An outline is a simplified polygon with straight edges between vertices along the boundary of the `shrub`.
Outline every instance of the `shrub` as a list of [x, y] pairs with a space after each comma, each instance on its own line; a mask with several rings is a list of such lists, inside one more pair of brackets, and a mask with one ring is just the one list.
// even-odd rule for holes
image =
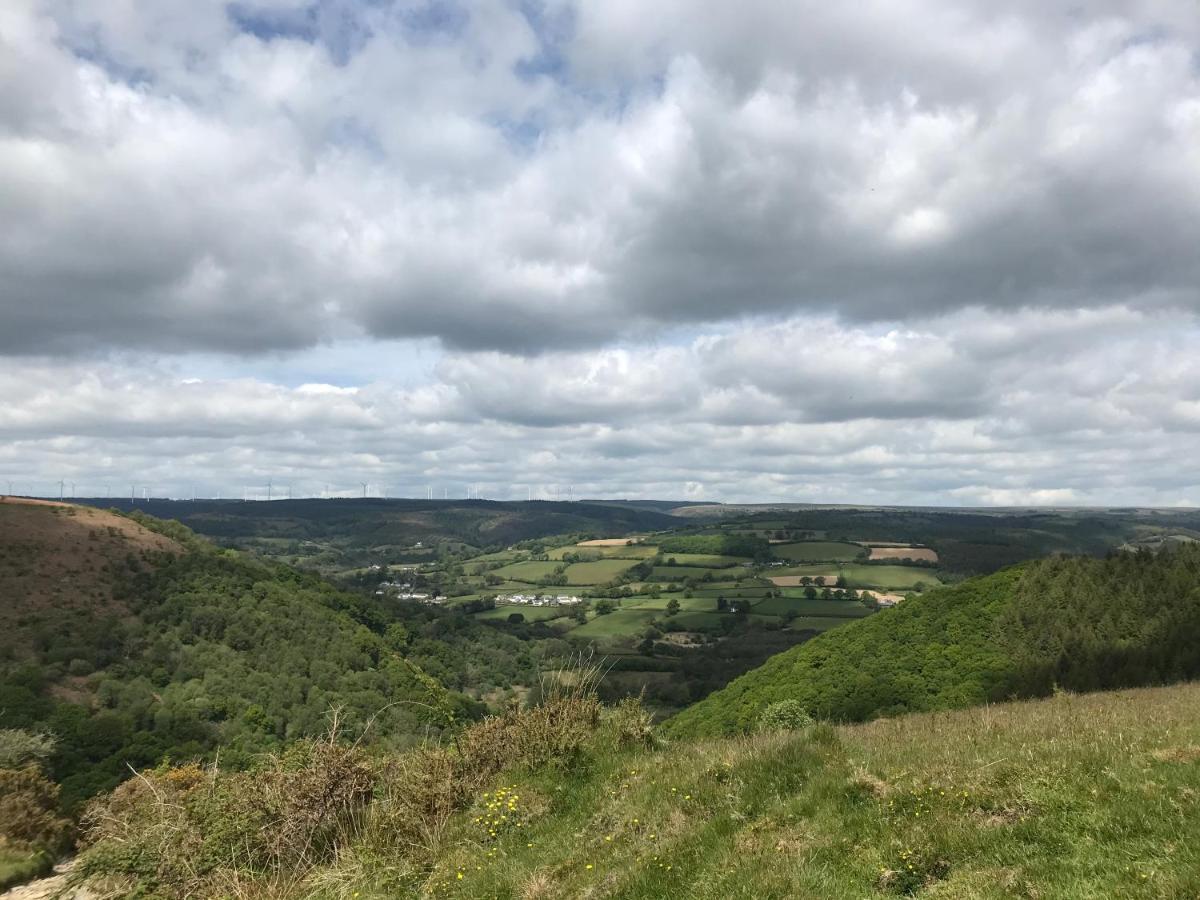
[[21, 849], [56, 853], [66, 848], [70, 834], [70, 823], [58, 815], [59, 788], [44, 775], [36, 765], [29, 764], [17, 769], [0, 769], [0, 843], [7, 843]]
[[800, 730], [810, 727], [815, 724], [813, 719], [804, 707], [798, 700], [788, 699], [769, 704], [761, 713], [757, 725], [757, 730], [761, 731]]
[[0, 769], [16, 769], [31, 763], [41, 763], [50, 757], [56, 747], [56, 740], [48, 734], [20, 729], [0, 729]]

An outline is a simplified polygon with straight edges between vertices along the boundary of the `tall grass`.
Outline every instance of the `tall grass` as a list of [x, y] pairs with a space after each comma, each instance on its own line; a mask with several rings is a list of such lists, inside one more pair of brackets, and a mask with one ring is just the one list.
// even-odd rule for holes
[[[634, 701], [602, 710], [583, 675], [546, 684], [542, 705], [508, 712], [461, 731], [458, 741], [380, 760], [364, 759], [354, 747], [334, 768], [319, 753], [303, 758], [310, 769], [369, 773], [370, 790], [334, 793], [327, 772], [257, 790], [238, 775], [182, 770], [145, 774], [156, 790], [128, 785], [108, 803], [138, 798], [127, 832], [100, 825], [84, 858], [93, 874], [117, 875], [124, 890], [151, 887], [163, 896], [236, 896], [345, 898], [445, 897], [574, 898], [853, 898], [915, 895], [934, 898], [1196, 898], [1200, 888], [1200, 685], [1075, 696], [836, 727], [826, 725], [720, 740], [656, 745], [646, 717]], [[271, 809], [309, 816], [286, 837], [274, 826], [238, 829], [245, 806], [306, 783], [302, 803], [275, 802]], [[199, 881], [171, 881], [161, 862], [172, 854], [213, 866]], [[199, 814], [208, 807], [222, 810], [214, 819]]]

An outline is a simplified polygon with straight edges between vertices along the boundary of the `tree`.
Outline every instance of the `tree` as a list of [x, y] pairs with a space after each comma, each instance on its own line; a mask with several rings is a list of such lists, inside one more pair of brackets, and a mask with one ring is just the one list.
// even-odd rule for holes
[[666, 606], [666, 616], [675, 616], [680, 610], [680, 604], [677, 598], [672, 597], [668, 602]]
[[597, 601], [594, 607], [597, 615], [607, 615], [612, 613], [616, 607], [616, 604], [611, 600], [603, 599]]
[[811, 600], [816, 599], [817, 595], [817, 590], [811, 584], [805, 588], [804, 592], [805, 598]]
[[508, 624], [518, 625], [524, 623], [525, 619], [524, 615], [519, 612], [515, 612], [508, 615], [507, 620]]

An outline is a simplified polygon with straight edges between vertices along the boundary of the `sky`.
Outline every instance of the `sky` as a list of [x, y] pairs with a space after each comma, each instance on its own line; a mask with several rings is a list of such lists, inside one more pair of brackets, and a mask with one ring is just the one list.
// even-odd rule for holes
[[206, 496], [356, 495], [482, 497], [638, 497], [706, 501], [966, 505], [1200, 505], [1200, 12], [1194, 0], [882, 2], [551, 0], [325, 0], [3, 0], [0, 28], [0, 490], [31, 494]]

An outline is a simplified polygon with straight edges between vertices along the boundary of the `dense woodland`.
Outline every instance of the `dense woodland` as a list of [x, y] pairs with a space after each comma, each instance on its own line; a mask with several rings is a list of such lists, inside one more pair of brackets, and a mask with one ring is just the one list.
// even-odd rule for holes
[[[225, 764], [237, 766], [260, 752], [326, 730], [331, 709], [339, 708], [344, 725], [361, 731], [372, 721], [367, 740], [401, 746], [441, 730], [451, 718], [477, 717], [484, 707], [459, 691], [503, 690], [534, 681], [537, 665], [525, 642], [458, 614], [437, 612], [412, 604], [384, 604], [338, 590], [314, 576], [198, 545], [181, 557], [163, 557], [116, 575], [115, 602], [133, 615], [98, 615], [82, 620], [72, 612], [43, 612], [31, 656], [5, 648], [9, 661], [0, 672], [0, 703], [6, 727], [49, 731], [58, 741], [48, 769], [61, 784], [67, 809], [127, 778], [129, 767], [153, 765], [165, 757], [179, 759], [220, 751]], [[180, 526], [163, 525], [176, 534]]]

